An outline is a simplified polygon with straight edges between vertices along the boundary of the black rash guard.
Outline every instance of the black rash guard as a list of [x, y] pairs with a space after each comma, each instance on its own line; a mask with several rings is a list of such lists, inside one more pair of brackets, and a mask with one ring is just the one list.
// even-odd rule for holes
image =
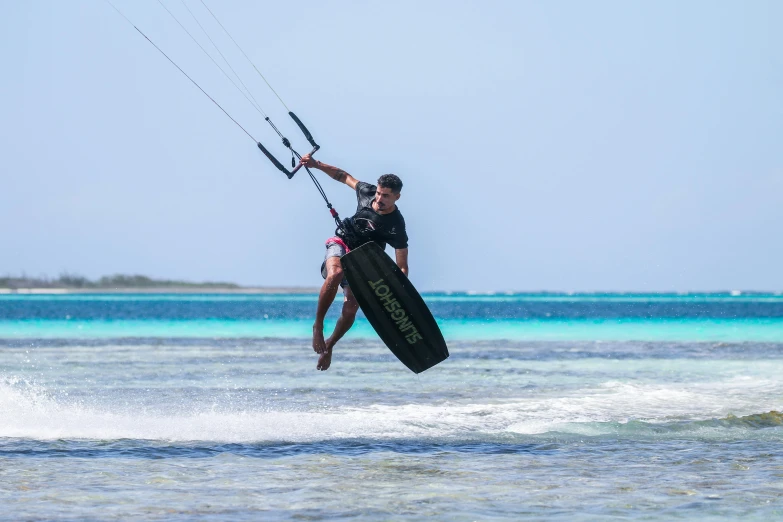
[[379, 214], [371, 207], [376, 194], [377, 186], [362, 182], [358, 182], [356, 186], [357, 204], [357, 210], [354, 216], [345, 220], [348, 227], [353, 230], [354, 234], [348, 234], [349, 238], [341, 233], [337, 234], [345, 239], [350, 248], [355, 248], [370, 241], [374, 241], [384, 249], [387, 243], [395, 249], [403, 249], [408, 247], [408, 239], [404, 219], [398, 208], [387, 214]]

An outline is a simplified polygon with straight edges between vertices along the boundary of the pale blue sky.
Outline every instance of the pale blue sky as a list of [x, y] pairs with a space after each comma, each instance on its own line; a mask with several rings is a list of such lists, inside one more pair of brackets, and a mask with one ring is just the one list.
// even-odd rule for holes
[[[409, 226], [411, 277], [421, 290], [783, 290], [783, 97], [783, 1], [665, 1], [537, 2], [527, 1], [397, 1], [393, 2], [212, 0], [208, 3], [323, 147], [317, 157], [371, 183], [385, 172], [396, 172], [406, 184], [399, 205]], [[262, 156], [252, 141], [102, 0], [5, 2], [0, 23], [0, 122], [0, 224], [0, 274], [56, 275], [65, 270], [93, 277], [114, 273], [142, 273], [153, 277], [229, 281], [255, 285], [319, 285], [323, 243], [335, 226], [307, 176], [289, 181]], [[253, 134], [287, 158], [274, 133], [154, 0], [116, 0], [116, 4]], [[304, 152], [308, 147], [277, 101], [225, 40], [220, 41], [268, 114]], [[351, 215], [356, 203], [351, 190], [321, 175], [322, 184], [342, 215]], [[163, 0], [188, 23], [180, 0]], [[187, 0], [197, 14], [201, 3]]]

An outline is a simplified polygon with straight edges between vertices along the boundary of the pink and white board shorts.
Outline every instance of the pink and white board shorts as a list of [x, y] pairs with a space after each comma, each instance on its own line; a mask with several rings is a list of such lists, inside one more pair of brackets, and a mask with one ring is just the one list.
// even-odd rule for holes
[[[329, 238], [326, 242], [326, 252], [324, 260], [321, 267], [321, 275], [325, 280], [327, 276], [326, 260], [332, 257], [341, 257], [350, 251], [350, 249], [341, 237], [336, 236]], [[340, 284], [342, 288], [348, 288], [348, 281], [344, 276]]]

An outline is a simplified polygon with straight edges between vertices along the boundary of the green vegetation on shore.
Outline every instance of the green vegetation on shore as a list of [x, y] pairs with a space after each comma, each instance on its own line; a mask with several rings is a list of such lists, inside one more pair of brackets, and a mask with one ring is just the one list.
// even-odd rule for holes
[[17, 277], [10, 276], [0, 277], [0, 288], [16, 289], [20, 288], [63, 289], [109, 289], [132, 288], [172, 288], [176, 287], [195, 288], [240, 288], [238, 284], [223, 282], [202, 282], [198, 283], [175, 280], [160, 280], [141, 275], [128, 275], [118, 274], [102, 277], [97, 280], [91, 280], [82, 276], [70, 274], [63, 274], [54, 280], [46, 277], [33, 278], [25, 276]]

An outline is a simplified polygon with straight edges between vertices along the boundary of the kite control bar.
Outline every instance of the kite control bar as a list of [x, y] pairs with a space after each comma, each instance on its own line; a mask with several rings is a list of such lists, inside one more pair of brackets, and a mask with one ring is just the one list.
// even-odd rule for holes
[[[272, 163], [290, 179], [292, 178], [303, 165], [301, 162], [297, 164], [295, 158], [301, 160], [301, 155], [293, 149], [290, 142], [275, 126], [267, 116], [266, 121], [270, 124], [282, 139], [283, 145], [287, 147], [292, 152], [292, 170], [290, 171], [278, 160], [258, 141], [257, 146]], [[345, 231], [345, 226], [341, 221], [338, 213], [332, 206], [319, 182], [308, 167], [304, 166], [305, 169], [324, 200], [339, 230]], [[292, 111], [288, 113], [296, 123], [305, 136], [308, 141], [313, 147], [312, 151], [308, 154], [312, 155], [321, 148], [314, 140], [310, 132], [301, 121]]]
[[[301, 163], [296, 163], [295, 159], [301, 159], [301, 155], [293, 149], [289, 140], [284, 136], [280, 132], [267, 116], [265, 120], [269, 123], [282, 139], [282, 144], [292, 151], [292, 170], [290, 171], [276, 158], [258, 141], [257, 144], [259, 148], [272, 163], [290, 179], [295, 175], [302, 165]], [[301, 121], [293, 112], [289, 112], [290, 117], [292, 118], [303, 133], [308, 141], [314, 147], [309, 154], [312, 155], [321, 148], [314, 140], [310, 132]]]

